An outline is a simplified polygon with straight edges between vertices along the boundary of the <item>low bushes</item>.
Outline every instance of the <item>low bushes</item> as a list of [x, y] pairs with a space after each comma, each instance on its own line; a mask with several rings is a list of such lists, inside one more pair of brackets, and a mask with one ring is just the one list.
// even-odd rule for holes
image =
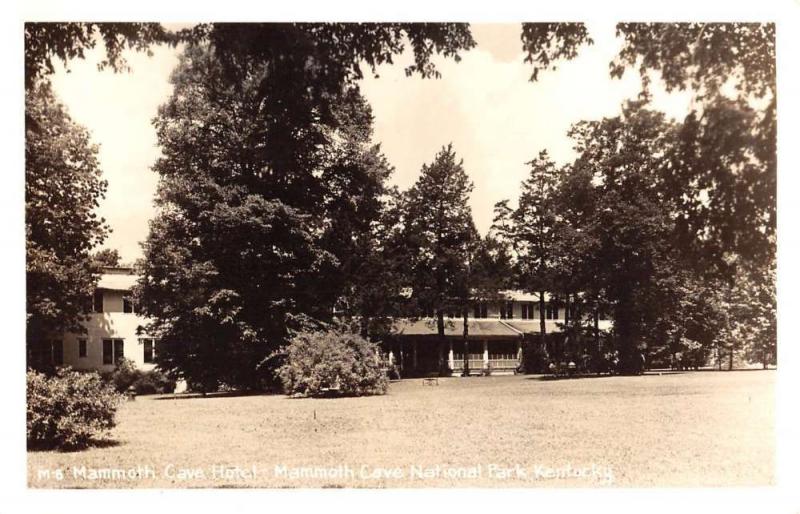
[[123, 396], [118, 393], [96, 373], [77, 372], [65, 368], [59, 370], [54, 377], [29, 370], [27, 374], [27, 438], [29, 446], [38, 447], [53, 447], [63, 449], [75, 449], [84, 447], [92, 440], [115, 426], [115, 415]]
[[334, 394], [355, 396], [379, 394], [385, 394], [388, 387], [388, 379], [382, 367], [377, 352], [377, 346], [356, 334], [343, 330], [332, 329], [325, 331], [301, 332], [296, 334], [286, 349], [285, 363], [277, 370], [286, 394], [297, 394], [309, 396], [319, 396], [325, 394]]
[[175, 388], [175, 381], [168, 378], [164, 373], [157, 370], [145, 371], [139, 370], [131, 360], [124, 359], [117, 364], [115, 371], [107, 372], [102, 375], [103, 379], [113, 384], [117, 391], [122, 393], [127, 392], [132, 386], [137, 395], [172, 393]]

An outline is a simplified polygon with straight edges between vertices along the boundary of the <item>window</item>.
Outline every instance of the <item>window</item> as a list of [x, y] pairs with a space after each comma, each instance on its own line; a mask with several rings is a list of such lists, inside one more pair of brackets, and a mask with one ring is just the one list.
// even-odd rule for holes
[[110, 364], [115, 364], [124, 358], [124, 339], [103, 339], [103, 364], [107, 365]]
[[523, 302], [522, 305], [522, 319], [534, 319], [535, 315], [534, 316], [535, 310], [535, 306], [534, 302]]
[[81, 358], [86, 358], [87, 356], [87, 340], [85, 339], [78, 339], [78, 357]]
[[113, 341], [110, 339], [103, 339], [103, 365], [113, 364]]
[[144, 338], [139, 340], [143, 345], [143, 363], [154, 363], [154, 343], [153, 339], [149, 338]]
[[97, 313], [103, 313], [103, 295], [102, 290], [95, 290], [93, 297], [93, 311]]
[[555, 301], [552, 301], [547, 304], [546, 311], [546, 319], [551, 320], [558, 319], [558, 307]]
[[565, 309], [565, 320], [573, 320], [577, 318], [578, 316], [578, 311], [577, 306], [575, 303], [571, 303], [568, 309]]
[[124, 341], [120, 339], [116, 339], [114, 342], [114, 362], [117, 363], [121, 361], [124, 357]]
[[64, 358], [63, 351], [63, 342], [60, 340], [53, 340], [52, 343], [52, 360], [54, 365], [63, 365], [64, 361], [63, 356]]
[[126, 313], [133, 313], [135, 312], [135, 308], [134, 303], [130, 297], [123, 297], [123, 312]]
[[501, 303], [501, 307], [500, 311], [501, 319], [513, 319], [513, 301], [510, 301]]
[[487, 318], [487, 304], [484, 302], [479, 302], [474, 305], [474, 318]]

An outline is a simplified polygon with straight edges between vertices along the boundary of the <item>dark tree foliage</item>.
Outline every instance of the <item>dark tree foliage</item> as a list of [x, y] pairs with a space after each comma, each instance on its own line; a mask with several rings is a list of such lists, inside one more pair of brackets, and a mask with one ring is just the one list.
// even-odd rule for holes
[[42, 343], [46, 337], [69, 331], [82, 332], [80, 324], [97, 278], [97, 270], [90, 258], [90, 250], [103, 241], [108, 231], [103, 219], [97, 217], [94, 210], [105, 193], [107, 183], [101, 179], [96, 156], [97, 148], [91, 144], [87, 131], [73, 122], [62, 105], [55, 99], [49, 86], [44, 84], [26, 91], [25, 148], [26, 293], [27, 337], [29, 346]]
[[595, 170], [597, 178], [597, 211], [592, 235], [597, 241], [596, 255], [601, 264], [596, 270], [606, 296], [612, 305], [617, 346], [624, 369], [628, 371], [636, 371], [636, 351], [641, 345], [649, 324], [663, 308], [663, 302], [659, 301], [658, 294], [662, 289], [661, 279], [671, 275], [676, 257], [670, 236], [674, 232], [669, 203], [660, 186], [664, 166], [663, 155], [669, 151], [675, 129], [665, 119], [663, 114], [645, 109], [641, 103], [630, 103], [624, 107], [622, 115], [593, 122], [580, 122], [571, 131], [579, 156], [575, 165]]
[[106, 57], [99, 64], [100, 68], [110, 67], [116, 71], [126, 70], [127, 66], [122, 54], [123, 50], [130, 49], [150, 53], [150, 46], [159, 43], [175, 43], [178, 39], [157, 23], [37, 22], [25, 23], [25, 79], [26, 89], [31, 88], [39, 79], [44, 79], [54, 71], [53, 59], [61, 60], [65, 65], [74, 58], [83, 58], [86, 50], [94, 49], [98, 41], [103, 41], [106, 51]]
[[410, 281], [415, 302], [423, 312], [433, 312], [436, 318], [438, 337], [443, 349], [445, 324], [444, 317], [446, 312], [463, 314], [464, 323], [464, 341], [466, 345], [468, 303], [471, 297], [471, 260], [479, 239], [468, 202], [473, 185], [463, 167], [463, 161], [458, 160], [451, 143], [438, 153], [431, 164], [424, 164], [419, 179], [406, 194], [405, 203], [404, 237], [405, 249], [404, 254], [409, 261]]
[[159, 366], [207, 390], [221, 383], [248, 388], [265, 386], [278, 363], [269, 358], [301, 320], [329, 320], [338, 299], [365, 320], [383, 315], [398, 291], [391, 281], [379, 283], [382, 257], [387, 253], [379, 241], [395, 224], [385, 210], [391, 196], [383, 185], [391, 170], [377, 147], [371, 144], [371, 112], [354, 84], [359, 59], [376, 66], [403, 49], [403, 33], [410, 39], [416, 58], [409, 71], [431, 77], [436, 72], [429, 60], [433, 51], [451, 56], [473, 44], [466, 26], [405, 26], [358, 24], [217, 24], [200, 26], [180, 36], [192, 40], [173, 76], [174, 95], [160, 110], [155, 123], [164, 156], [154, 168], [162, 177], [158, 199], [160, 214], [152, 224], [137, 294], [144, 313], [154, 319], [151, 329], [162, 338]]
[[557, 193], [561, 177], [561, 170], [557, 168], [550, 158], [547, 152], [542, 150], [537, 157], [527, 163], [530, 167], [530, 174], [521, 184], [518, 206], [512, 212], [506, 203], [497, 204], [495, 211], [495, 226], [511, 244], [516, 258], [515, 265], [515, 286], [523, 290], [536, 293], [539, 298], [540, 330], [541, 344], [544, 348], [546, 336], [545, 313], [545, 291], [556, 292], [557, 262], [563, 249], [559, 237], [559, 207], [557, 203]]
[[423, 165], [420, 177], [406, 194], [405, 231], [409, 252], [408, 257], [412, 265], [414, 295], [422, 309], [440, 312], [459, 308], [457, 299], [468, 296], [468, 286], [464, 279], [468, 259], [469, 245], [478, 238], [468, 201], [473, 185], [463, 167], [463, 161], [458, 160], [451, 143], [438, 152], [432, 163]]
[[[675, 236], [687, 252], [693, 252], [697, 269], [732, 277], [740, 266], [731, 267], [726, 260], [732, 254], [740, 256], [744, 266], [766, 266], [775, 251], [776, 205], [776, 132], [775, 25], [760, 23], [618, 23], [617, 34], [623, 41], [623, 48], [610, 65], [611, 76], [621, 77], [628, 68], [636, 68], [641, 75], [646, 99], [652, 72], [662, 79], [668, 91], [689, 89], [693, 96], [693, 106], [676, 137], [681, 143], [668, 158], [673, 166], [673, 176], [665, 179], [679, 219]], [[523, 29], [523, 46], [528, 48], [528, 61], [546, 67], [555, 58], [574, 58], [581, 44], [589, 42], [583, 27], [563, 27], [558, 24], [539, 24]], [[541, 46], [550, 41], [559, 51], [547, 53]]]
[[745, 96], [753, 95], [757, 97], [775, 96], [775, 25], [770, 23], [628, 23], [618, 23], [616, 34], [624, 40], [623, 48], [611, 65], [612, 76], [621, 77], [627, 68], [637, 68], [644, 81], [649, 71], [658, 71], [668, 91], [689, 88], [699, 93], [699, 99], [706, 99], [718, 94], [726, 81], [732, 81], [738, 92]]
[[114, 249], [105, 248], [96, 252], [91, 256], [94, 263], [99, 267], [116, 267], [121, 265], [121, 258], [118, 251]]
[[521, 37], [523, 49], [526, 53], [525, 62], [535, 65], [530, 80], [536, 82], [540, 70], [556, 69], [556, 61], [564, 59], [568, 60], [577, 56], [579, 46], [584, 45], [592, 45], [593, 41], [583, 23], [523, 23]]

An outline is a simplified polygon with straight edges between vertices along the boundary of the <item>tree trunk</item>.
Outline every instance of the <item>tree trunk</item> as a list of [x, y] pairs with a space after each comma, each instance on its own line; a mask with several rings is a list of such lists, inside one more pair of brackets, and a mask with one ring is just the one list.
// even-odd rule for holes
[[360, 325], [360, 329], [361, 335], [364, 339], [368, 339], [368, 335], [369, 331], [368, 329], [369, 325], [369, 317], [367, 316], [362, 316]]
[[441, 309], [436, 311], [437, 321], [437, 331], [440, 349], [446, 344], [445, 330], [444, 319], [444, 313]]
[[463, 311], [463, 342], [464, 346], [463, 365], [463, 376], [469, 376], [469, 360], [468, 323], [468, 309], [465, 308]]
[[540, 326], [540, 336], [542, 349], [545, 355], [549, 356], [547, 351], [546, 340], [546, 334], [545, 311], [544, 291], [539, 291], [539, 304]]
[[[564, 331], [566, 336], [565, 341], [565, 350], [569, 352], [570, 354], [574, 353], [575, 342], [573, 336], [572, 332], [570, 330], [570, 318], [569, 314], [570, 302], [570, 294], [567, 292], [565, 292], [565, 302], [564, 325]], [[574, 355], [570, 356], [570, 360], [574, 360]], [[557, 310], [556, 312], [556, 317], [558, 320]]]
[[596, 306], [593, 313], [594, 329], [594, 344], [598, 357], [601, 355], [600, 341], [599, 330], [599, 312]]
[[622, 298], [616, 307], [614, 319], [615, 323], [616, 345], [619, 355], [619, 360], [620, 370], [622, 374], [635, 374], [635, 332], [634, 321], [632, 318], [632, 310], [630, 304], [630, 298]]
[[728, 371], [731, 371], [733, 368], [733, 364], [734, 350], [733, 346], [731, 346], [729, 356], [729, 360]]

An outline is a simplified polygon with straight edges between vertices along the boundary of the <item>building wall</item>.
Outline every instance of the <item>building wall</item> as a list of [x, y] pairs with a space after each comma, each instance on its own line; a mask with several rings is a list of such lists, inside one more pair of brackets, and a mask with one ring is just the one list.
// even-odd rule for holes
[[[147, 319], [136, 314], [123, 312], [123, 298], [127, 292], [104, 290], [103, 295], [103, 313], [91, 313], [88, 321], [83, 323], [87, 330], [87, 334], [65, 334], [62, 341], [63, 346], [64, 364], [80, 370], [92, 369], [102, 371], [110, 371], [115, 368], [114, 364], [103, 364], [103, 339], [122, 339], [124, 357], [131, 360], [139, 369], [150, 370], [154, 368], [154, 364], [144, 362], [144, 345], [141, 339], [149, 337], [145, 333], [137, 334], [137, 328], [142, 327], [147, 323]], [[87, 344], [87, 353], [85, 357], [79, 357], [79, 343], [80, 339], [85, 339]]]
[[[487, 319], [499, 319], [501, 316], [501, 303], [497, 302], [487, 302]], [[522, 320], [523, 303], [529, 303], [529, 302], [515, 301], [513, 303], [513, 319], [518, 320]], [[528, 319], [539, 319], [539, 306], [537, 301], [530, 302], [533, 305], [534, 313], [534, 317]], [[557, 320], [564, 320], [565, 309], [562, 307], [558, 309]], [[474, 318], [474, 311], [470, 309], [469, 316], [470, 318]]]

